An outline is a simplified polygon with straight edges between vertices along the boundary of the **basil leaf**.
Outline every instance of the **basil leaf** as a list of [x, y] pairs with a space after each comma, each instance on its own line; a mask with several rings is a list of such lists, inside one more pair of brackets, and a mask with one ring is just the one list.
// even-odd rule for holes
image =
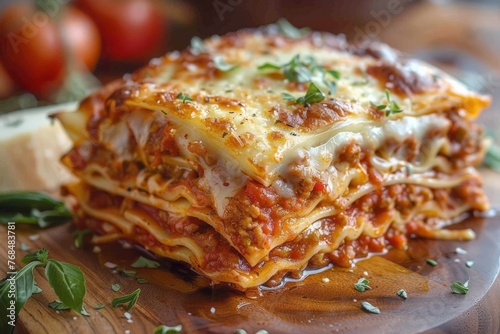
[[294, 101], [296, 100], [294, 96], [286, 92], [283, 92], [281, 95], [284, 101], [285, 100], [290, 101]]
[[121, 289], [121, 285], [116, 283], [114, 284], [112, 284], [111, 287], [113, 291], [117, 292]]
[[408, 297], [406, 291], [404, 289], [400, 289], [396, 294], [402, 298], [404, 299], [408, 299], [406, 298]]
[[380, 314], [381, 313], [379, 308], [374, 306], [368, 302], [364, 301], [361, 303], [362, 308], [371, 313], [378, 314]]
[[127, 311], [131, 309], [135, 304], [140, 294], [141, 290], [142, 289], [136, 289], [135, 291], [130, 294], [125, 296], [119, 297], [113, 299], [111, 304], [113, 309], [120, 305], [128, 303], [127, 310]]
[[[2, 311], [8, 313], [4, 316], [0, 317], [0, 333], [13, 333], [15, 326], [15, 321], [20, 311], [26, 302], [31, 296], [33, 292], [33, 288], [35, 283], [34, 279], [33, 270], [36, 266], [43, 264], [38, 261], [33, 261], [24, 267], [14, 275], [11, 276], [0, 282], [0, 308]], [[12, 284], [15, 284], [15, 288], [12, 290]]]
[[59, 301], [56, 300], [48, 304], [49, 307], [56, 310], [70, 310], [70, 307], [67, 306], [63, 303]]
[[21, 261], [24, 263], [29, 263], [35, 261], [39, 261], [43, 264], [47, 261], [49, 252], [45, 249], [47, 248], [42, 248], [35, 252], [30, 253], [24, 256]]
[[157, 326], [154, 330], [154, 334], [174, 334], [181, 333], [182, 329], [182, 325], [179, 325], [171, 327], [170, 326], [160, 325], [161, 326]]
[[156, 268], [160, 267], [160, 263], [156, 261], [150, 260], [142, 256], [140, 256], [131, 266], [131, 267], [136, 268]]
[[301, 104], [311, 104], [323, 101], [326, 97], [324, 93], [320, 91], [318, 87], [312, 82], [311, 82], [305, 96], [301, 97], [296, 100], [296, 103]]
[[469, 290], [468, 286], [469, 282], [469, 280], [467, 280], [467, 281], [463, 283], [459, 281], [456, 281], [452, 283], [450, 287], [451, 287], [452, 292], [456, 294], [467, 294]]
[[284, 18], [280, 18], [276, 23], [282, 34], [289, 38], [296, 39], [298, 39], [305, 36], [309, 31], [309, 30], [310, 29], [306, 28], [299, 29], [292, 25], [289, 21]]
[[43, 291], [36, 283], [35, 281], [34, 284], [32, 291], [32, 294], [37, 294], [43, 292]]
[[61, 262], [51, 259], [49, 259], [45, 268], [45, 275], [50, 285], [56, 294], [63, 303], [72, 309], [81, 314], [83, 310], [83, 301], [86, 291], [85, 279], [83, 273], [78, 266], [69, 263]]

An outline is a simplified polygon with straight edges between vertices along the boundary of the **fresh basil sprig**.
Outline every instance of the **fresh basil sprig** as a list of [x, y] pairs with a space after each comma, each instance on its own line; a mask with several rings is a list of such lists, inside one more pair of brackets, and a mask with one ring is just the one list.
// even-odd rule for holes
[[[7, 311], [13, 300], [15, 301], [15, 312], [13, 318], [5, 317], [1, 317], [0, 322], [0, 332], [5, 333], [12, 333], [15, 328], [10, 321], [15, 321], [19, 312], [31, 295], [40, 291], [35, 281], [33, 270], [37, 266], [45, 267], [45, 275], [47, 280], [62, 304], [70, 308], [83, 315], [87, 314], [83, 306], [83, 302], [86, 291], [85, 279], [80, 268], [74, 265], [49, 258], [47, 249], [41, 249], [25, 256], [21, 261], [28, 264], [16, 273], [4, 279], [0, 282], [0, 308]], [[13, 291], [10, 284], [15, 284], [15, 288]]]
[[397, 103], [397, 102], [393, 101], [388, 90], [386, 90], [385, 93], [386, 98], [387, 102], [388, 103], [384, 104], [377, 105], [372, 102], [371, 103], [376, 109], [381, 110], [385, 110], [385, 114], [387, 118], [390, 114], [395, 114], [403, 112], [403, 111]]
[[42, 228], [60, 224], [67, 222], [71, 219], [72, 213], [65, 207], [64, 203], [51, 197], [47, 194], [41, 192], [29, 191], [12, 191], [10, 192], [0, 193], [0, 223], [5, 224], [9, 222], [15, 222], [21, 224], [30, 224], [37, 225]]

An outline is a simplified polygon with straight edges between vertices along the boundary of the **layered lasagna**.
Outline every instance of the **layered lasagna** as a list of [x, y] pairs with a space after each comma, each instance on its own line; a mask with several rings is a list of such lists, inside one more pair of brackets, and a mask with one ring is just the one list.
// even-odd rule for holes
[[488, 202], [483, 193], [480, 178], [474, 166], [481, 162], [485, 150], [481, 128], [472, 122], [490, 99], [470, 91], [448, 75], [424, 63], [409, 59], [383, 44], [350, 45], [342, 37], [315, 32], [296, 35], [284, 34], [275, 25], [260, 29], [241, 31], [204, 40], [194, 39], [188, 49], [151, 60], [147, 66], [108, 85], [83, 100], [76, 111], [56, 115], [75, 144], [61, 160], [80, 180], [66, 188], [78, 201], [75, 211], [78, 227], [95, 230], [94, 242], [108, 242], [124, 239], [140, 245], [156, 255], [187, 263], [193, 270], [217, 283], [224, 283], [241, 290], [262, 285], [277, 286], [287, 276], [300, 276], [304, 270], [332, 265], [351, 266], [354, 259], [392, 247], [405, 248], [408, 237], [469, 240], [475, 237], [473, 231], [444, 228], [466, 212], [488, 209]]

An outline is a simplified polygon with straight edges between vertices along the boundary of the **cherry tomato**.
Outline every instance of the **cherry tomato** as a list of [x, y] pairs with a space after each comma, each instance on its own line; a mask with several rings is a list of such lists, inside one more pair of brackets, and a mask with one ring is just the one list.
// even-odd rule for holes
[[84, 66], [89, 70], [93, 70], [99, 58], [100, 52], [100, 38], [98, 30], [92, 20], [79, 10], [70, 6], [63, 7], [57, 20], [55, 12], [38, 10], [35, 6], [29, 3], [18, 3], [10, 6], [0, 15], [0, 59], [10, 76], [20, 88], [31, 92], [39, 97], [47, 99], [59, 88], [67, 70], [67, 61], [71, 56], [76, 66]]
[[141, 61], [148, 60], [152, 57], [157, 56], [164, 52], [167, 41], [167, 22], [166, 17], [162, 12], [160, 5], [155, 0], [77, 0], [76, 5], [88, 14], [96, 23], [101, 33], [103, 44], [103, 57], [110, 60], [133, 61]]

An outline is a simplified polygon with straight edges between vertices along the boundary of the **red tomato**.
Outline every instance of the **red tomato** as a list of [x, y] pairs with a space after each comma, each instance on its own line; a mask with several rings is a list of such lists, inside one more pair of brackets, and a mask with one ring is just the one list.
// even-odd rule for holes
[[88, 14], [94, 20], [98, 27], [102, 37], [103, 43], [103, 57], [111, 60], [134, 61], [140, 61], [149, 60], [149, 58], [160, 55], [164, 50], [167, 43], [167, 23], [166, 16], [162, 14], [161, 8], [157, 2], [152, 0], [77, 0], [76, 5]]
[[48, 11], [46, 13], [38, 10], [32, 5], [28, 3], [17, 3], [7, 8], [0, 17], [0, 59], [10, 76], [19, 87], [43, 98], [49, 98], [61, 84], [67, 69], [66, 53], [72, 56], [77, 65], [84, 66], [89, 70], [93, 70], [99, 58], [100, 50], [100, 40], [99, 33], [95, 25], [86, 15], [76, 8], [69, 6], [62, 9], [59, 23], [54, 19], [55, 13]]

